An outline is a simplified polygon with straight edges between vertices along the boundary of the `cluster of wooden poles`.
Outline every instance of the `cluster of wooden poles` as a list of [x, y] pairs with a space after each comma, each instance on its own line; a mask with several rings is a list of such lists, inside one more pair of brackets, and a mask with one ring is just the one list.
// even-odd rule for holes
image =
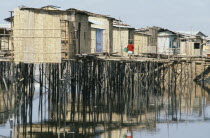
[[[102, 133], [108, 130], [118, 129], [120, 127], [143, 124], [149, 122], [158, 122], [162, 109], [167, 108], [167, 115], [169, 120], [178, 120], [181, 116], [181, 104], [184, 93], [190, 93], [194, 87], [193, 80], [196, 76], [196, 64], [192, 62], [182, 62], [176, 61], [164, 63], [157, 61], [123, 61], [105, 60], [92, 57], [84, 57], [80, 59], [64, 61], [60, 64], [28, 64], [22, 63], [18, 64], [14, 64], [10, 62], [0, 62], [0, 93], [3, 93], [3, 97], [5, 101], [3, 106], [0, 106], [4, 111], [0, 112], [7, 112], [10, 119], [13, 116], [14, 135], [32, 136], [39, 127], [37, 135], [55, 135], [61, 137], [71, 136], [76, 137], [86, 137]], [[34, 115], [39, 117], [38, 122], [33, 122]], [[39, 105], [34, 104], [34, 99], [38, 99]], [[38, 113], [33, 111], [34, 108], [38, 108]]]

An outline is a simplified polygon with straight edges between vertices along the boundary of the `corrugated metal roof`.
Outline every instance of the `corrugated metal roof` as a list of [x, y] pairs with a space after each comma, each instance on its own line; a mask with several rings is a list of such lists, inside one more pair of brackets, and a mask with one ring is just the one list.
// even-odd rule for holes
[[134, 29], [134, 28], [130, 26], [120, 25], [113, 25], [114, 27], [123, 28]]
[[87, 11], [73, 8], [70, 8], [65, 11], [73, 11], [86, 14], [89, 16], [98, 17], [103, 17], [108, 19], [115, 20], [117, 21], [118, 20], [114, 18], [109, 16], [110, 15], [106, 15], [94, 13]]
[[135, 30], [143, 32], [149, 31], [149, 29], [155, 29], [159, 31], [161, 29], [165, 29], [160, 27], [154, 26], [151, 27], [139, 28]]
[[[103, 17], [111, 20], [120, 21], [116, 19], [112, 17], [111, 17], [108, 15], [98, 14], [90, 12], [83, 10], [73, 8], [69, 8], [65, 10], [59, 7], [51, 5], [48, 5], [40, 8], [29, 7], [23, 6], [19, 6], [19, 9], [26, 10], [41, 10], [48, 11], [52, 10], [50, 11], [65, 12], [74, 12], [88, 15], [89, 16], [99, 17]], [[11, 17], [4, 19], [9, 22], [11, 22], [13, 17], [12, 18]]]
[[92, 19], [88, 19], [89, 21], [90, 22], [97, 25], [103, 25], [103, 22], [97, 21]]
[[200, 32], [198, 31], [176, 31], [183, 34], [194, 35], [196, 35]]
[[184, 39], [195, 39], [199, 37], [201, 38], [201, 36], [196, 35], [188, 33], [185, 31], [177, 31], [177, 33], [179, 33], [182, 37]]
[[[200, 31], [177, 31], [177, 32], [182, 34], [185, 35], [197, 36], [200, 35], [198, 36], [202, 36], [206, 37], [206, 35]], [[201, 35], [198, 34], [201, 33]]]
[[148, 35], [146, 36], [150, 36], [152, 35], [148, 33], [140, 32], [136, 31], [135, 33], [137, 34]]
[[40, 8], [42, 9], [47, 8], [45, 9], [50, 8], [58, 10], [65, 10], [60, 7], [52, 5], [48, 5]]

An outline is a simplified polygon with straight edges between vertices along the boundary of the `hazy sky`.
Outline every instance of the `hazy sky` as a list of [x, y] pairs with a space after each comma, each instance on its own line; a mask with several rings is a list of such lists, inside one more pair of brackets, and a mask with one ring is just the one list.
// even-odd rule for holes
[[72, 8], [76, 8], [102, 14], [109, 15], [118, 19], [120, 18], [122, 20], [126, 23], [131, 25], [134, 27], [138, 28], [150, 26], [157, 26], [169, 29], [176, 31], [203, 31], [206, 35], [210, 35], [210, 0], [0, 0], [1, 4], [0, 5], [0, 23], [6, 23], [2, 20], [10, 15], [8, 11], [14, 9], [14, 8], [22, 5], [32, 7], [39, 7], [47, 5], [53, 5], [62, 7], [63, 9]]

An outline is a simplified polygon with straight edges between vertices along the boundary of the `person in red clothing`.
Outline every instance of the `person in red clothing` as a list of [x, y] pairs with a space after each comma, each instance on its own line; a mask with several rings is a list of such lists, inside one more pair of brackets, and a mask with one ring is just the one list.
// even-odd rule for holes
[[129, 58], [131, 55], [132, 53], [133, 55], [134, 51], [134, 46], [132, 42], [132, 40], [128, 45], [127, 47], [128, 51]]
[[134, 46], [132, 42], [130, 42], [127, 47], [128, 51], [128, 54], [133, 54], [134, 48]]

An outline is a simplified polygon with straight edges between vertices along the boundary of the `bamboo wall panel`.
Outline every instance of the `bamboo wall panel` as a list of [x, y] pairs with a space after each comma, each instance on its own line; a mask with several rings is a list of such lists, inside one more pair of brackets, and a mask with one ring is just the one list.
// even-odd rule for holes
[[14, 58], [15, 62], [34, 63], [61, 63], [61, 34], [60, 19], [59, 15], [56, 14], [51, 12], [50, 14], [46, 11], [38, 11], [34, 12], [33, 10], [23, 10], [15, 9], [14, 12], [14, 26], [13, 30], [14, 44]]
[[121, 29], [114, 27], [113, 32], [113, 52], [117, 52], [120, 56], [121, 54], [121, 49], [123, 53], [122, 52], [123, 56], [126, 56], [127, 54], [128, 53], [124, 52], [124, 48], [126, 48], [128, 44], [129, 31], [128, 29], [120, 28]]
[[199, 56], [200, 54], [200, 49], [196, 50], [198, 49], [194, 49], [194, 42], [181, 42], [180, 45], [180, 55], [195, 56]]
[[149, 37], [145, 35], [139, 34], [136, 33], [134, 36], [134, 53], [137, 54], [145, 53], [149, 53], [151, 51], [148, 51], [148, 46], [149, 48], [148, 44], [149, 46], [148, 40], [149, 42]]

